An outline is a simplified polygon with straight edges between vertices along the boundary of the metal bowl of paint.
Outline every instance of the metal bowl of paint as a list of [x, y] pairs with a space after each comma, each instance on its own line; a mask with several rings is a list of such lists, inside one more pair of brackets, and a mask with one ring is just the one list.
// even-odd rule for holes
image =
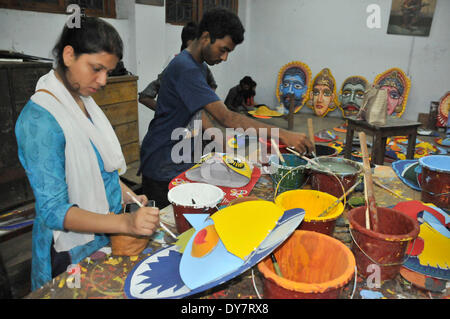
[[358, 176], [362, 174], [363, 168], [361, 164], [357, 162], [343, 158], [322, 156], [314, 159], [318, 165], [313, 165], [309, 164], [311, 187], [312, 189], [324, 192], [339, 198], [357, 182]]

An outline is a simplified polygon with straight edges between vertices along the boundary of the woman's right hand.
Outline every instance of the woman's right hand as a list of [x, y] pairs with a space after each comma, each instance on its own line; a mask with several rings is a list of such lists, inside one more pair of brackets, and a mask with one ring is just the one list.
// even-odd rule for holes
[[126, 233], [134, 235], [144, 235], [149, 236], [153, 234], [158, 227], [159, 223], [159, 209], [152, 207], [142, 207], [133, 213], [129, 214], [126, 213], [127, 219], [127, 229]]

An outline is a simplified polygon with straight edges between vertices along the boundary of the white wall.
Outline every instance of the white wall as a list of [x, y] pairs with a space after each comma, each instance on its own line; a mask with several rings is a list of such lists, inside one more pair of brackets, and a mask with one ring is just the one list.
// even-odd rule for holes
[[[237, 84], [243, 76], [250, 75], [258, 82], [256, 102], [273, 106], [278, 104], [275, 94], [278, 71], [285, 64], [298, 59], [310, 66], [313, 77], [324, 67], [330, 68], [337, 82], [338, 91], [345, 78], [351, 75], [362, 75], [372, 82], [376, 75], [392, 67], [400, 67], [411, 77], [412, 86], [404, 117], [415, 121], [419, 112], [428, 112], [430, 101], [437, 100], [450, 89], [450, 0], [438, 0], [430, 37], [415, 37], [386, 34], [392, 0], [239, 0], [239, 14], [246, 30], [244, 42], [235, 49], [226, 62], [211, 68], [218, 84], [217, 93], [223, 100], [231, 87]], [[158, 75], [168, 59], [180, 50], [182, 26], [165, 24], [165, 7], [135, 4], [131, 1], [120, 0], [118, 19], [105, 19], [116, 27], [125, 44], [124, 62], [127, 69], [139, 76], [138, 86], [139, 92]], [[33, 55], [48, 57], [66, 19], [66, 15], [0, 9], [0, 49], [9, 49]], [[381, 9], [381, 29], [369, 29], [366, 25], [368, 4], [378, 4]], [[139, 104], [139, 134], [142, 141], [154, 112]], [[328, 116], [342, 116], [337, 110]], [[311, 112], [306, 106], [300, 112]]]
[[[450, 1], [438, 0], [430, 35], [429, 37], [416, 37], [386, 34], [391, 6], [391, 0], [284, 0], [280, 1], [264, 0], [249, 0], [251, 9], [251, 18], [247, 26], [247, 39], [250, 50], [247, 65], [254, 79], [258, 83], [256, 101], [272, 105], [278, 105], [275, 94], [277, 75], [280, 68], [285, 64], [295, 60], [302, 61], [310, 66], [313, 78], [323, 67], [329, 67], [336, 80], [338, 93], [344, 79], [351, 75], [362, 75], [372, 82], [376, 75], [392, 67], [398, 67], [405, 71], [411, 79], [412, 84], [409, 99], [403, 117], [417, 121], [417, 114], [421, 112], [428, 113], [430, 102], [437, 100], [450, 89]], [[381, 9], [381, 29], [369, 29], [366, 25], [366, 20], [369, 15], [365, 10], [369, 4], [378, 4]], [[311, 113], [310, 108], [304, 107], [300, 112]], [[327, 116], [341, 116], [337, 110]]]
[[[1, 32], [0, 43], [0, 50], [12, 50], [31, 55], [49, 58], [53, 58], [51, 51], [63, 29], [67, 16], [62, 14], [54, 14], [28, 11], [16, 10], [0, 9], [0, 28]], [[104, 19], [115, 27], [122, 38], [124, 45], [124, 63], [127, 65], [134, 65], [134, 52], [130, 44], [131, 35], [129, 31], [128, 20], [112, 19]]]

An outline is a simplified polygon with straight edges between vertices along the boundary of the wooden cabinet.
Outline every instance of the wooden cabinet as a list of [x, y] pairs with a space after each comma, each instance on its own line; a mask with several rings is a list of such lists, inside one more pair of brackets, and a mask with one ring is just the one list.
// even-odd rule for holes
[[139, 161], [139, 140], [138, 117], [138, 105], [137, 82], [138, 77], [127, 75], [125, 76], [117, 76], [108, 78], [107, 85], [103, 89], [92, 96], [108, 118], [112, 125], [120, 142], [127, 166]]
[[30, 62], [0, 62], [0, 139], [1, 143], [0, 152], [0, 213], [4, 210], [12, 208], [27, 202], [34, 201], [34, 197], [24, 170], [19, 162], [17, 144], [14, 130], [16, 121], [23, 108], [35, 90], [36, 83], [41, 76], [49, 72], [52, 67], [52, 63]]
[[[0, 213], [34, 201], [34, 196], [24, 170], [19, 162], [16, 138], [14, 130], [17, 119], [21, 111], [34, 92], [38, 79], [52, 68], [52, 63], [28, 62], [0, 62], [0, 139], [1, 143], [0, 154]], [[127, 165], [139, 162], [138, 100], [137, 95], [137, 76], [117, 76], [108, 78], [107, 86], [93, 97], [103, 110], [110, 121], [120, 141]]]

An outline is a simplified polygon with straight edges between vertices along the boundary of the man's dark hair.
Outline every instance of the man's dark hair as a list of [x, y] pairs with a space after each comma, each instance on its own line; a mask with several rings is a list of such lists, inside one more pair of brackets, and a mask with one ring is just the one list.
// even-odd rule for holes
[[182, 51], [187, 47], [187, 43], [189, 40], [193, 40], [195, 39], [197, 35], [197, 31], [198, 27], [196, 23], [194, 22], [189, 22], [183, 27], [181, 35], [182, 43], [180, 51]]
[[199, 24], [197, 38], [200, 38], [204, 31], [209, 32], [211, 43], [214, 43], [216, 39], [221, 39], [228, 35], [230, 36], [234, 44], [237, 45], [243, 42], [244, 38], [244, 34], [245, 30], [238, 16], [234, 13], [224, 8], [214, 8], [204, 13], [202, 19]]
[[252, 87], [256, 86], [256, 82], [249, 76], [246, 76], [240, 80], [240, 85], [242, 86], [246, 84], [247, 85], [251, 88], [254, 88]]
[[85, 17], [81, 17], [81, 28], [69, 28], [66, 24], [64, 27], [62, 33], [52, 51], [56, 61], [56, 65], [63, 70], [67, 69], [63, 60], [63, 51], [65, 46], [69, 45], [73, 47], [75, 56], [78, 56], [82, 54], [90, 54], [104, 52], [117, 56], [120, 61], [123, 56], [123, 43], [120, 36], [113, 26], [104, 20], [94, 17]]

